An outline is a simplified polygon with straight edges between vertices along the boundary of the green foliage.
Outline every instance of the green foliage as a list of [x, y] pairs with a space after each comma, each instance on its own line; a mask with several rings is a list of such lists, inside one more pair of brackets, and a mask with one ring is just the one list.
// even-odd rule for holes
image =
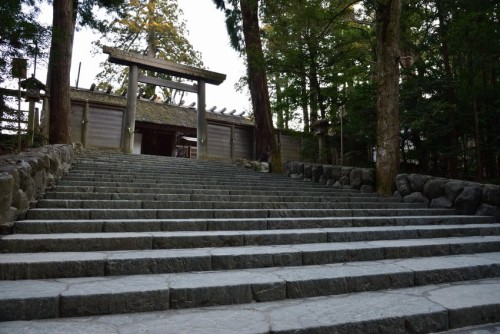
[[11, 77], [10, 64], [12, 58], [32, 58], [36, 55], [40, 57], [44, 56], [48, 45], [49, 32], [47, 28], [38, 23], [36, 19], [39, 13], [39, 9], [35, 0], [1, 0], [0, 6], [0, 83]]
[[318, 138], [312, 135], [305, 135], [302, 139], [302, 143], [299, 154], [300, 154], [300, 160], [304, 162], [316, 162], [318, 161], [319, 153]]
[[[134, 52], [181, 64], [202, 67], [201, 55], [193, 49], [186, 37], [187, 33], [185, 23], [182, 18], [182, 12], [178, 6], [177, 0], [132, 0], [124, 3], [114, 15], [106, 27], [106, 31], [96, 43], [96, 47], [100, 50], [103, 45], [109, 45], [127, 51]], [[101, 64], [103, 69], [97, 76], [98, 88], [106, 88], [110, 85], [121, 91], [125, 90], [128, 76], [128, 68], [105, 62]], [[164, 97], [174, 98], [173, 90], [163, 89]], [[145, 92], [148, 97], [154, 94], [154, 86], [152, 91]], [[156, 75], [170, 80], [170, 76], [162, 75]]]

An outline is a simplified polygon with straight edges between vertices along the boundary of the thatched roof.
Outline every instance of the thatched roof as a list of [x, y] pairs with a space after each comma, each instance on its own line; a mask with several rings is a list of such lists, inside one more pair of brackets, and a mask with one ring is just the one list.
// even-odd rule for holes
[[[139, 99], [137, 103], [136, 115], [136, 121], [157, 124], [191, 128], [197, 128], [197, 112], [195, 108], [191, 108], [187, 106], [180, 106]], [[100, 92], [92, 92], [88, 90], [81, 90], [71, 89], [71, 101], [85, 102], [87, 100], [92, 104], [98, 104], [104, 106], [119, 108], [126, 108], [126, 98], [122, 96]], [[254, 126], [254, 122], [246, 117], [229, 115], [207, 111], [206, 116], [207, 121], [211, 122], [224, 123], [245, 126]]]

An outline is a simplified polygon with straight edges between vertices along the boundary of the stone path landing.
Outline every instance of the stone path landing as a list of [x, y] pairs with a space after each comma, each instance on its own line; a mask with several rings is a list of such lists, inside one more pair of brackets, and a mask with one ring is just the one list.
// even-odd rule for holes
[[444, 331], [500, 321], [500, 226], [492, 217], [460, 216], [447, 209], [432, 209], [370, 194], [334, 188], [251, 171], [216, 162], [111, 153], [88, 152], [79, 157], [72, 170], [29, 211], [25, 220], [16, 222], [15, 233], [0, 240], [0, 333], [395, 333], [424, 333]]

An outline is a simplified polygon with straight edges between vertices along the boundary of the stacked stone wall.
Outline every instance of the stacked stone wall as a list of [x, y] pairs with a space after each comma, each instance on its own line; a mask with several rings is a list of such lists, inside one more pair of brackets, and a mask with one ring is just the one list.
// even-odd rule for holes
[[317, 182], [337, 188], [341, 188], [356, 189], [365, 193], [370, 193], [374, 191], [375, 185], [375, 170], [372, 168], [362, 168], [310, 163], [304, 162], [289, 162], [284, 163], [284, 173], [291, 178], [296, 179], [300, 179], [304, 181]]
[[74, 159], [74, 148], [70, 145], [50, 145], [28, 150], [15, 155], [6, 155], [0, 156], [0, 233], [5, 234], [10, 232], [13, 222], [18, 219], [22, 218], [32, 203], [43, 196], [47, 188], [53, 186], [55, 182], [61, 178], [69, 170]]
[[[399, 174], [396, 178], [396, 185], [397, 189], [394, 195], [407, 203], [423, 203], [432, 208], [446, 208], [455, 209], [457, 214], [470, 215], [493, 216], [500, 222], [500, 186], [488, 184], [434, 177], [428, 175], [414, 174]], [[375, 170], [371, 168], [362, 168], [289, 161], [284, 164], [284, 174], [291, 178], [305, 181], [321, 183], [339, 188], [356, 189], [368, 193], [373, 192], [375, 188]]]
[[428, 175], [412, 174], [399, 174], [396, 178], [396, 191], [395, 196], [401, 197], [402, 201], [409, 203], [424, 203], [433, 208], [454, 208], [458, 214], [467, 215], [495, 216], [498, 221], [500, 221], [500, 186], [457, 180], [434, 177]]

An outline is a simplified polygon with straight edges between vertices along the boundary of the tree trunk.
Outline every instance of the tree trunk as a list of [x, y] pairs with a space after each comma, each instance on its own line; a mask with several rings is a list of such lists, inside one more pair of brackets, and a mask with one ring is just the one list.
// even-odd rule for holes
[[[153, 24], [154, 24], [154, 12], [156, 5], [156, 0], [149, 0], [147, 5], [148, 13], [148, 21], [147, 28], [148, 30], [146, 39], [147, 43], [147, 56], [152, 57], [152, 58], [156, 57], [157, 49], [157, 38]], [[154, 97], [156, 89], [156, 85], [150, 84], [146, 84], [145, 95], [148, 98]], [[156, 76], [154, 71], [147, 71], [147, 75], [152, 77]]]
[[275, 80], [276, 84], [276, 102], [277, 122], [277, 128], [279, 129], [283, 129], [284, 127], [284, 111], [282, 107], [284, 105], [283, 101], [283, 97], [281, 85], [281, 79], [279, 74], [276, 74]]
[[52, 41], [50, 51], [49, 67], [50, 101], [49, 144], [66, 143], [71, 143], [70, 116], [71, 109], [70, 94], [70, 74], [74, 33], [76, 19], [77, 1], [73, 0], [53, 0], [53, 16]]
[[259, 160], [267, 160], [271, 157], [272, 172], [277, 173], [281, 173], [282, 169], [281, 156], [274, 133], [267, 82], [265, 64], [259, 27], [258, 14], [258, 0], [240, 0], [240, 6], [242, 18], [245, 47], [247, 58], [247, 69], [249, 88], [255, 117], [256, 129], [256, 149]]
[[305, 69], [302, 70], [304, 70], [301, 74], [301, 106], [303, 114], [303, 131], [306, 133], [310, 132], [309, 110], [308, 106], [309, 106], [308, 102], [307, 87], [305, 71]]
[[435, 1], [439, 23], [439, 29], [438, 29], [441, 45], [441, 50], [445, 71], [446, 82], [445, 95], [449, 106], [447, 108], [449, 124], [451, 128], [451, 132], [449, 135], [449, 141], [450, 151], [447, 155], [447, 176], [451, 178], [456, 178], [458, 174], [458, 159], [457, 155], [458, 151], [458, 132], [456, 118], [456, 103], [454, 86], [453, 81], [453, 77], [450, 60], [446, 34], [446, 30], [443, 9], [441, 0], [437, 0]]
[[377, 114], [378, 121], [377, 132], [377, 159], [376, 170], [377, 192], [384, 195], [391, 195], [394, 188], [395, 178], [399, 171], [400, 161], [399, 106], [399, 45], [401, 5], [400, 0], [378, 0], [376, 11], [377, 33]]

